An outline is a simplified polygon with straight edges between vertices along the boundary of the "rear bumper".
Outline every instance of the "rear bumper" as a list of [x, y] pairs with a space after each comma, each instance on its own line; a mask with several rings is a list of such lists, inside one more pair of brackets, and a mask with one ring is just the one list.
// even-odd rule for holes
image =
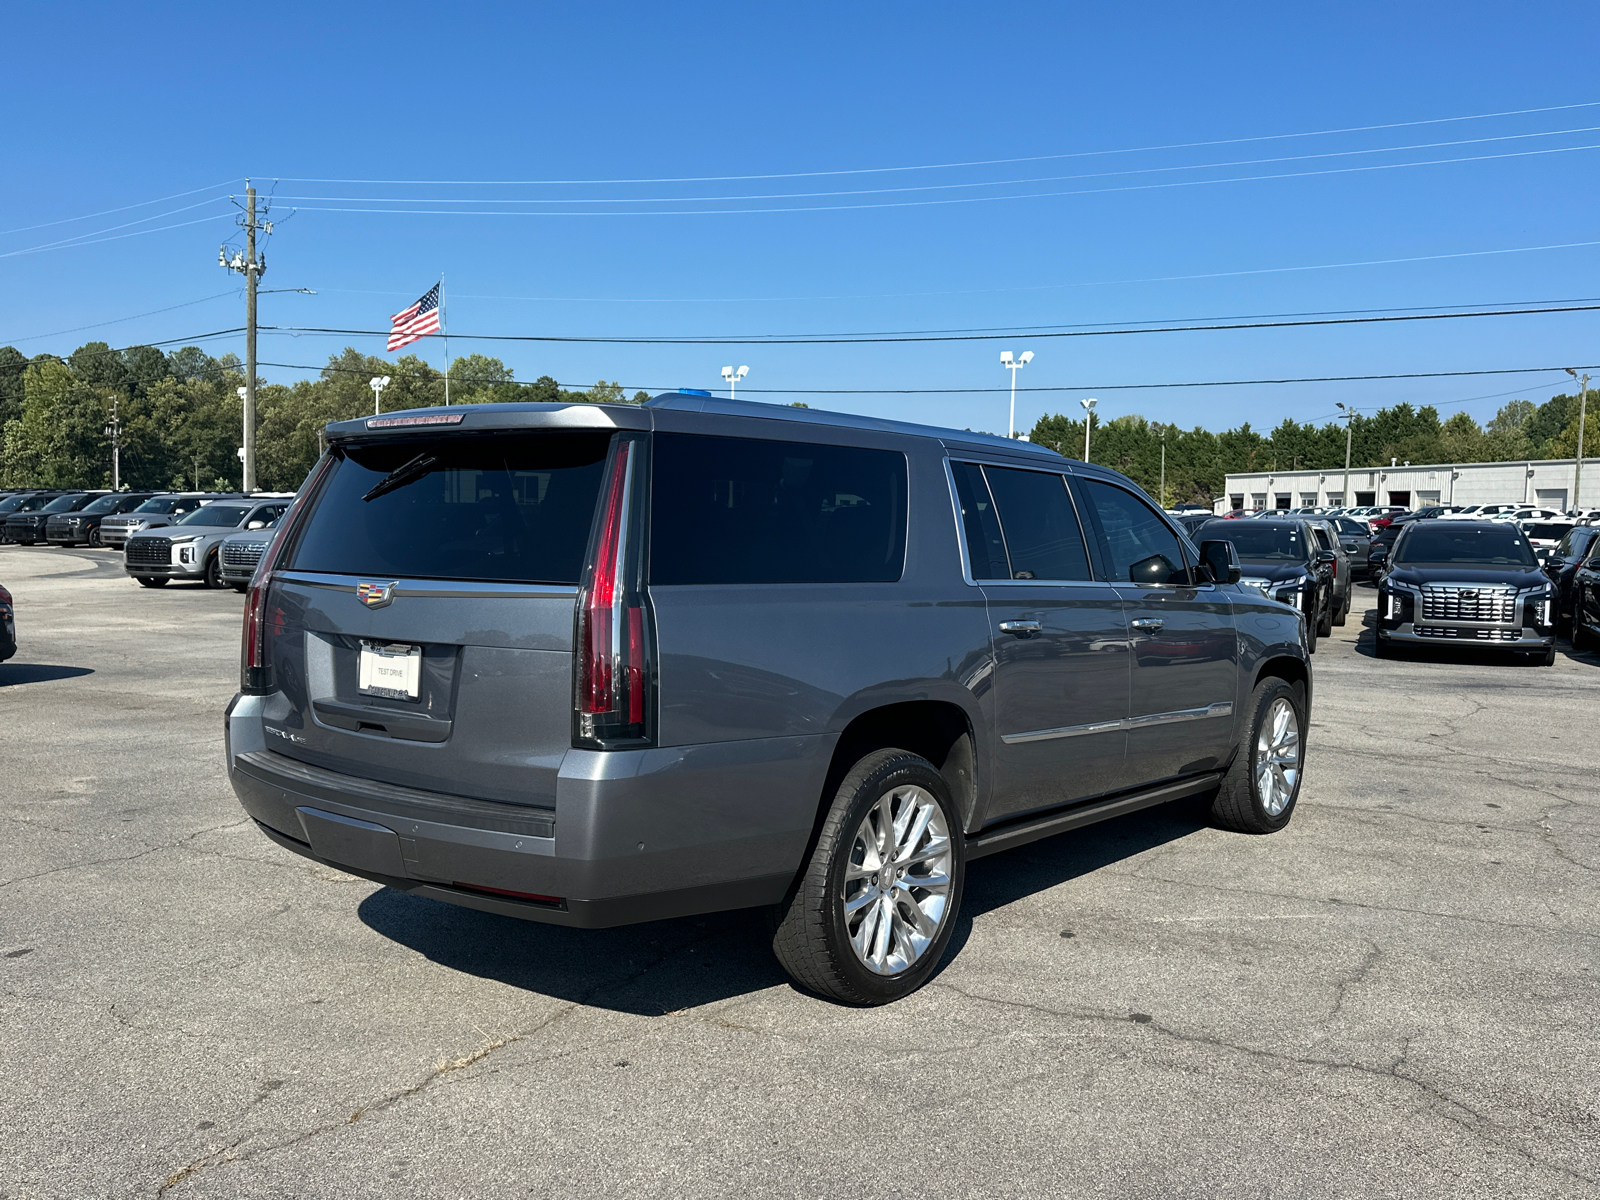
[[[774, 903], [782, 898], [803, 861], [812, 834], [834, 738], [817, 735], [622, 752], [568, 751], [558, 776], [554, 809], [473, 800], [404, 788], [309, 766], [263, 745], [262, 697], [239, 697], [227, 717], [229, 778], [245, 810], [271, 839], [288, 850], [383, 884], [467, 907], [549, 923], [596, 928]], [[543, 901], [494, 894], [495, 890], [553, 898]]]

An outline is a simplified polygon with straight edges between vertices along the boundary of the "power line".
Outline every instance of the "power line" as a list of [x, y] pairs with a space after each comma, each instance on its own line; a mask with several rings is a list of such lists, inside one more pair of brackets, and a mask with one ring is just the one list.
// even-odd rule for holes
[[914, 171], [954, 169], [1110, 155], [1141, 153], [1395, 129], [1570, 110], [1600, 106], [1600, 101], [1513, 110], [1313, 131], [1207, 140], [1185, 143], [919, 165], [719, 176], [608, 179], [462, 180], [345, 179], [309, 177], [278, 177], [286, 182], [428, 186], [628, 185], [633, 184], [722, 182], [793, 178], [807, 178]]
[[68, 239], [64, 241], [2, 253], [0, 259], [35, 253], [44, 252], [54, 249], [70, 249], [157, 232], [161, 232], [224, 219], [227, 214], [215, 214], [210, 216], [159, 227], [118, 234], [106, 237], [97, 237], [93, 235], [82, 235], [86, 240]]
[[680, 196], [549, 198], [411, 198], [401, 197], [285, 195], [276, 198], [286, 201], [417, 204], [438, 203], [454, 205], [490, 204], [503, 205], [545, 205], [683, 203], [826, 198], [840, 196], [879, 195], [1009, 186], [1251, 166], [1490, 143], [1600, 131], [1600, 126], [1574, 128], [1390, 147], [1336, 151], [1248, 160], [1153, 167], [1080, 174], [878, 188], [789, 193], [743, 194], [712, 196]]
[[1303, 178], [1499, 160], [1600, 149], [1600, 144], [1587, 145], [1386, 164], [1240, 176], [1217, 179], [1176, 181], [1006, 195], [878, 202], [857, 204], [813, 205], [779, 207], [578, 212], [393, 209], [299, 205], [300, 211], [370, 214], [517, 217], [613, 217], [780, 214], [796, 212], [822, 212], [977, 204], [981, 203], [1199, 187], [1220, 184]]
[[[1174, 381], [1155, 383], [1089, 384], [1018, 387], [1018, 393], [1050, 393], [1276, 385], [1285, 384], [1376, 381], [1404, 379], [1451, 378], [1565, 372], [1567, 365], [1556, 366], [1458, 371], [1445, 371], [1198, 381]], [[963, 388], [826, 389], [822, 388], [747, 388], [753, 394], [807, 396], [838, 395], [973, 395], [1009, 392], [1009, 387], [989, 387]], [[330, 364], [320, 367], [308, 364], [261, 362], [260, 366], [288, 369], [351, 374], [370, 374], [371, 368], [344, 368]], [[677, 389], [658, 385], [615, 384], [625, 391], [671, 392]], [[535, 386], [534, 382], [513, 380], [469, 379], [469, 381], [523, 387]], [[391, 375], [424, 380], [442, 378], [441, 374], [401, 373], [386, 367]], [[1600, 365], [1579, 365], [1573, 368], [1581, 370], [1600, 370]]]
[[[563, 335], [496, 335], [452, 334], [467, 340], [515, 342], [644, 345], [823, 345], [991, 341], [1023, 336], [1024, 331], [1012, 330], [980, 333], [946, 333], [934, 331], [914, 331], [892, 334], [792, 336], [658, 337]], [[1114, 329], [1027, 330], [1024, 335], [1034, 339], [1050, 339], [1353, 325], [1528, 315], [1545, 315], [1600, 310], [1600, 304], [1570, 304], [1547, 307], [1355, 317], [1333, 317], [1297, 320], [1253, 321]], [[320, 334], [342, 336], [388, 336], [388, 330], [287, 326], [260, 326], [264, 330], [292, 334]]]
[[229, 291], [155, 310], [45, 334], [6, 339], [11, 344], [35, 340], [93, 329], [185, 308], [228, 296], [237, 294], [237, 288]]
[[229, 181], [224, 181], [220, 183], [193, 189], [164, 197], [71, 218], [67, 218], [6, 230], [0, 230], [0, 236], [7, 236], [12, 234], [100, 217], [185, 197], [204, 191], [209, 191], [226, 186]]

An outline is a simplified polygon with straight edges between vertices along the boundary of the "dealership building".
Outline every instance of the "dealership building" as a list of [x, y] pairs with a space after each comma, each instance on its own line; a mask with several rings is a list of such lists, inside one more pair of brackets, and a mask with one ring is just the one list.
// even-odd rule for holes
[[[1345, 499], [1346, 472], [1341, 468], [1258, 472], [1226, 475], [1225, 494], [1214, 503], [1218, 515], [1233, 509], [1288, 509], [1311, 506], [1339, 506], [1400, 505], [1418, 509], [1432, 504], [1526, 503], [1561, 512], [1578, 505], [1574, 490], [1575, 459], [1536, 461], [1415, 465], [1404, 463], [1375, 468], [1352, 468], [1348, 474], [1350, 500]], [[1600, 505], [1600, 480], [1590, 473], [1600, 468], [1600, 460], [1584, 459], [1585, 476], [1582, 499], [1590, 506]]]

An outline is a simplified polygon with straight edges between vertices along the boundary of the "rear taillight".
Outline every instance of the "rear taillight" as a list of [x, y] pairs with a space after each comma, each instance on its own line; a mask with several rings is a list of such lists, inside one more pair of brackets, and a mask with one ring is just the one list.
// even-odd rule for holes
[[574, 745], [599, 749], [649, 745], [653, 737], [653, 621], [643, 581], [646, 484], [645, 441], [629, 435], [619, 435], [609, 457], [592, 534], [590, 556], [578, 598], [575, 633]]
[[244, 694], [267, 694], [273, 687], [267, 641], [268, 619], [267, 606], [273, 570], [297, 532], [318, 490], [330, 471], [334, 460], [332, 454], [323, 456], [310, 473], [290, 508], [280, 520], [277, 533], [258, 561], [246, 598], [243, 619], [240, 689]]

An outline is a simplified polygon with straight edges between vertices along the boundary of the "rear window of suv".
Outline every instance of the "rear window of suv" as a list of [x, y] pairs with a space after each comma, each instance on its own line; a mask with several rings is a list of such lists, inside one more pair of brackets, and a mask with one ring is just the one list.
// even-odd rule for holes
[[902, 575], [906, 538], [907, 471], [904, 456], [896, 451], [772, 440], [656, 433], [652, 457], [651, 583], [657, 585], [894, 582]]
[[356, 444], [335, 452], [340, 457], [309, 519], [292, 564], [299, 571], [398, 578], [575, 584], [579, 581], [611, 433], [542, 433]]

